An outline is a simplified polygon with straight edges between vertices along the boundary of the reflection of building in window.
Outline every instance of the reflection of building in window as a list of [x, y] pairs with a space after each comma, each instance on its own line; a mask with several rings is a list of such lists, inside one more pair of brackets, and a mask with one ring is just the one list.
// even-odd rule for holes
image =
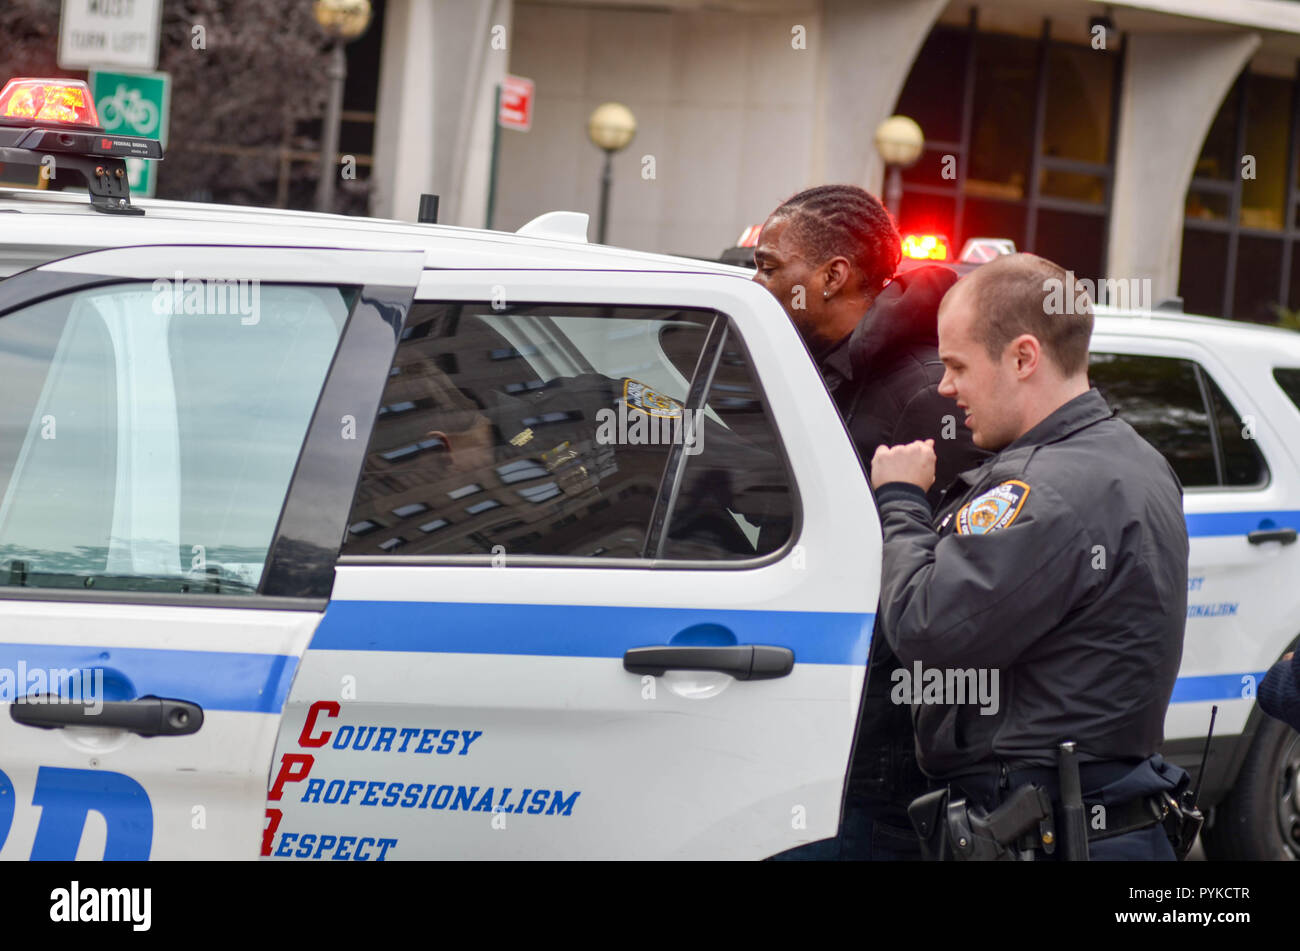
[[[660, 395], [678, 403], [685, 398], [686, 374], [693, 373], [712, 315], [660, 326], [662, 311], [652, 323], [605, 314], [594, 322], [591, 313], [610, 308], [570, 308], [563, 321], [578, 337], [564, 337], [556, 320], [537, 314], [477, 314], [469, 306], [429, 305], [404, 333], [377, 419], [343, 554], [543, 554], [642, 558], [672, 445], [597, 440], [600, 411], [618, 412], [627, 380], [587, 371], [543, 381], [534, 377], [538, 366], [634, 365], [651, 368], [656, 377], [686, 368], [681, 385]], [[723, 349], [714, 378], [713, 418], [701, 455], [687, 457], [667, 532], [666, 558], [745, 557], [780, 546], [788, 538], [791, 522], [788, 479], [739, 342]], [[503, 332], [542, 335], [546, 344], [510, 343]], [[652, 347], [655, 340], [668, 341], [672, 355]]]

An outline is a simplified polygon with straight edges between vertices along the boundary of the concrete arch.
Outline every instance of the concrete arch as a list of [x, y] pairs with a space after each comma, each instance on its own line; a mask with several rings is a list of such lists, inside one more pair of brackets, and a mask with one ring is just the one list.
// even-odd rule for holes
[[1128, 36], [1114, 173], [1107, 270], [1110, 276], [1151, 280], [1155, 301], [1177, 295], [1185, 198], [1203, 141], [1222, 102], [1236, 78], [1262, 42], [1257, 33], [1190, 35], [1186, 33], [1138, 34]]
[[947, 6], [947, 0], [882, 0], [865, 5], [859, 0], [824, 0], [823, 25], [825, 52], [820, 80], [818, 139], [812, 170], [816, 183], [855, 183], [878, 195], [881, 191], [884, 169], [873, 142], [875, 126], [892, 113], [915, 59], [942, 10]]

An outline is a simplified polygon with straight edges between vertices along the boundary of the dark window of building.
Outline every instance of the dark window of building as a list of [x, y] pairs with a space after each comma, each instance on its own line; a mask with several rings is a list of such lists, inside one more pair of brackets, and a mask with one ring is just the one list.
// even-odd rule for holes
[[[777, 438], [738, 338], [723, 349], [702, 409], [685, 405], [707, 341], [725, 325], [725, 318], [707, 311], [537, 304], [496, 311], [486, 304], [426, 304], [416, 306], [401, 340], [382, 403], [387, 406], [414, 404], [415, 412], [379, 414], [353, 510], [343, 555], [437, 556], [486, 554], [727, 560], [767, 554], [783, 545], [792, 531], [793, 494]], [[661, 495], [668, 466], [681, 467], [680, 485], [666, 502]]]
[[1089, 172], [1058, 169], [1045, 166], [1040, 171], [1040, 191], [1043, 197], [1056, 198], [1096, 205], [1101, 205], [1106, 199], [1108, 180], [1106, 175]]
[[1291, 113], [1292, 81], [1269, 76], [1252, 75], [1247, 86], [1245, 138], [1246, 144], [1245, 155], [1237, 159], [1242, 191], [1239, 222], [1242, 227], [1280, 232], [1285, 226], [1285, 194], [1288, 162], [1286, 153]]
[[1114, 70], [1109, 56], [1091, 48], [1057, 43], [1049, 49], [1049, 76], [1042, 151], [1044, 155], [1105, 165], [1109, 158]]
[[1198, 380], [1196, 365], [1190, 361], [1169, 358], [1094, 352], [1090, 360], [1090, 379], [1112, 408], [1169, 461], [1184, 487], [1214, 486], [1219, 484], [1210, 419]]
[[997, 34], [980, 34], [976, 45], [974, 111], [968, 170], [965, 186], [968, 194], [983, 197], [1023, 199], [1027, 189], [1030, 163], [1034, 148], [1035, 109], [1038, 72], [1038, 43], [1032, 40]]
[[991, 237], [1008, 238], [1014, 241], [1018, 250], [1026, 250], [1024, 208], [1022, 204], [992, 200], [967, 199], [965, 203], [964, 230], [965, 237]]
[[1287, 211], [1295, 204], [1294, 181], [1287, 181], [1297, 164], [1292, 133], [1296, 81], [1245, 71], [1224, 98], [1204, 142], [1186, 197], [1180, 287], [1186, 311], [1265, 323], [1277, 322], [1280, 307], [1300, 308], [1300, 283], [1295, 266], [1296, 218]]
[[1185, 312], [1196, 314], [1218, 314], [1222, 312], [1226, 273], [1225, 263], [1229, 252], [1229, 236], [1226, 232], [1195, 229], [1189, 226], [1184, 228], [1179, 290]]
[[1035, 253], [1057, 263], [1081, 277], [1102, 274], [1102, 260], [1106, 238], [1106, 220], [1103, 216], [1084, 213], [1043, 209], [1039, 214]]
[[1237, 145], [1237, 123], [1240, 98], [1235, 85], [1225, 98], [1208, 131], [1193, 173], [1194, 177], [1230, 182], [1239, 174], [1240, 158]]
[[936, 232], [949, 237], [953, 254], [971, 237], [1009, 237], [1019, 249], [1042, 254], [1093, 280], [1103, 277], [1111, 172], [1111, 155], [1121, 57], [1115, 52], [1052, 40], [1049, 27], [1038, 40], [978, 31], [978, 10], [964, 31], [950, 26], [936, 27], [918, 54], [895, 109], [918, 120], [927, 139], [927, 149], [919, 161], [904, 173], [899, 219], [903, 232]]
[[921, 126], [928, 141], [957, 142], [961, 137], [962, 90], [965, 82], [965, 66], [969, 35], [966, 30], [938, 26], [930, 33], [917, 56], [911, 75], [898, 101], [897, 113], [913, 117]]
[[1283, 240], [1277, 238], [1241, 234], [1238, 240], [1232, 311], [1234, 319], [1269, 323], [1277, 320], [1273, 309], [1278, 306], [1278, 276], [1281, 272], [1283, 248]]

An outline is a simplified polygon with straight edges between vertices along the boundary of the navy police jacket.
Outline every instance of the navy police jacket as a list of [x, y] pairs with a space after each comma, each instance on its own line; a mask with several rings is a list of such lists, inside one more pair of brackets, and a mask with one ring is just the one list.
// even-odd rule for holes
[[[879, 627], [913, 683], [896, 699], [912, 703], [919, 763], [930, 777], [946, 778], [1003, 763], [1012, 768], [1055, 765], [1057, 744], [1075, 740], [1081, 761], [1137, 759], [1151, 755], [1163, 737], [1163, 722], [1181, 659], [1187, 599], [1188, 542], [1179, 481], [1166, 461], [1126, 423], [1118, 419], [1095, 388], [1063, 405], [981, 466], [960, 474], [941, 499], [936, 517], [918, 486], [891, 482], [877, 491], [885, 538]], [[973, 696], [975, 682], [996, 687], [985, 696]]]

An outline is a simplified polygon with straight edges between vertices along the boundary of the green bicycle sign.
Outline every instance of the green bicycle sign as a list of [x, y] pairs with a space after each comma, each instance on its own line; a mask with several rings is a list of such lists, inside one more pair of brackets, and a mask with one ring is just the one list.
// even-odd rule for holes
[[[89, 84], [101, 124], [106, 132], [157, 139], [166, 147], [170, 99], [170, 76], [165, 73], [132, 73], [89, 70]], [[156, 189], [156, 166], [154, 162], [140, 159], [126, 159], [131, 193], [152, 197]]]

